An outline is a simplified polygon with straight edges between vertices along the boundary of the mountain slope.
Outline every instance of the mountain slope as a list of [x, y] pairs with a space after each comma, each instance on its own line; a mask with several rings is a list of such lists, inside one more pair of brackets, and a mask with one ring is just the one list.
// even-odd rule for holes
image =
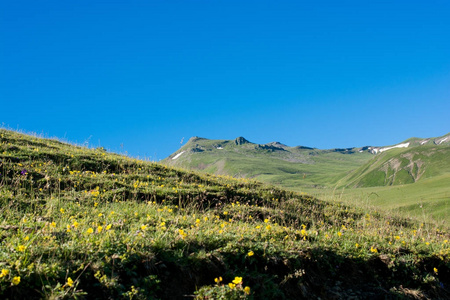
[[358, 167], [373, 157], [368, 147], [324, 150], [300, 146], [290, 147], [277, 142], [265, 144], [254, 144], [241, 137], [234, 140], [210, 140], [202, 138], [194, 137], [176, 152], [164, 160], [164, 164], [203, 171], [210, 173], [228, 175], [239, 177], [254, 178], [268, 183], [281, 185], [285, 187], [306, 186], [310, 187], [321, 186], [330, 186], [350, 171]]
[[191, 299], [325, 299], [383, 299], [414, 295], [415, 299], [447, 299], [450, 295], [450, 253], [448, 228], [430, 223], [358, 208], [340, 203], [331, 203], [250, 180], [183, 171], [159, 164], [136, 160], [97, 149], [78, 147], [52, 140], [41, 139], [0, 129], [0, 299]]
[[406, 147], [387, 147], [374, 149], [378, 154], [373, 158], [341, 180], [339, 184], [351, 187], [365, 187], [380, 186], [399, 185], [412, 183], [449, 173], [450, 173], [450, 134], [442, 137], [431, 139], [420, 139], [414, 138], [408, 140], [398, 145], [409, 145]]
[[202, 171], [215, 174], [224, 174], [239, 177], [253, 178], [288, 188], [304, 188], [344, 186], [360, 187], [383, 186], [413, 183], [424, 178], [428, 178], [441, 175], [450, 172], [450, 133], [441, 137], [424, 139], [412, 138], [396, 145], [381, 147], [365, 146], [367, 147], [323, 150], [301, 146], [291, 147], [275, 142], [261, 145], [252, 143], [241, 137], [234, 140], [211, 140], [195, 137], [190, 139], [186, 145], [163, 161], [164, 164]]

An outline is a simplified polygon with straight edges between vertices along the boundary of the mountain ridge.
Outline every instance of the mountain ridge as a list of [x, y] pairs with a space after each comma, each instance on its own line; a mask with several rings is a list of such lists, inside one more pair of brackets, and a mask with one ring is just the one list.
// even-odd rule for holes
[[[310, 187], [351, 186], [360, 186], [393, 185], [399, 184], [412, 183], [420, 179], [423, 165], [419, 160], [415, 166], [403, 158], [394, 159], [385, 153], [401, 154], [415, 149], [420, 152], [428, 151], [434, 147], [444, 148], [450, 144], [450, 133], [439, 137], [425, 138], [413, 137], [393, 145], [321, 149], [304, 146], [297, 146], [291, 147], [277, 141], [264, 144], [253, 143], [241, 136], [233, 140], [215, 140], [198, 137], [191, 137], [187, 143], [162, 162], [168, 165], [200, 170], [211, 173], [241, 177], [248, 177], [287, 187], [297, 186]], [[354, 183], [355, 178], [365, 175], [373, 177], [374, 174], [366, 174], [364, 170], [370, 169], [368, 165], [377, 163], [376, 157], [380, 155], [387, 159], [391, 159], [392, 166], [403, 175], [397, 176], [395, 180], [387, 180], [377, 173], [378, 179], [361, 179]], [[388, 165], [384, 162], [380, 162], [381, 168], [386, 169], [385, 173], [389, 176]], [[400, 160], [401, 170], [396, 165]], [[421, 159], [430, 163], [432, 159]], [[409, 172], [411, 176], [407, 176], [404, 172]], [[358, 170], [364, 174], [357, 175]], [[351, 180], [346, 183], [344, 179]]]

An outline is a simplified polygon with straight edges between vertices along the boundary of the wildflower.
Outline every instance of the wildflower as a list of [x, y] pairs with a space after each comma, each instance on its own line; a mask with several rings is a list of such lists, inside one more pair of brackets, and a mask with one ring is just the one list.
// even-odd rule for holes
[[229, 213], [226, 211], [224, 211], [223, 214], [226, 215]]
[[232, 289], [234, 289], [236, 285], [232, 283], [228, 283], [228, 286]]
[[92, 228], [88, 228], [87, 231], [88, 234], [92, 234], [94, 232]]
[[76, 220], [73, 224], [73, 227], [77, 228], [79, 225], [79, 224]]
[[64, 208], [61, 208], [60, 211], [63, 215], [65, 212]]
[[433, 270], [435, 274], [438, 274], [438, 269], [434, 267]]
[[101, 233], [100, 232], [104, 229], [103, 228], [102, 226], [98, 226], [97, 228], [97, 232]]
[[378, 253], [378, 250], [375, 248], [374, 248], [371, 246], [370, 252], [374, 253]]
[[52, 226], [50, 227], [56, 227], [56, 223], [54, 222], [53, 221], [50, 225]]
[[235, 277], [235, 278], [232, 282], [237, 285], [238, 283], [239, 285], [242, 281], [242, 277]]
[[142, 231], [145, 231], [147, 229], [147, 225], [142, 225], [141, 228]]
[[20, 174], [23, 175], [25, 175], [29, 172], [25, 169], [23, 169]]
[[108, 224], [105, 229], [107, 230], [107, 231], [111, 229], [112, 225], [110, 224]]
[[73, 285], [73, 280], [69, 277], [67, 280], [66, 285], [70, 287], [74, 286]]
[[254, 255], [254, 252], [253, 251], [249, 251], [247, 255], [250, 257]]
[[342, 236], [342, 232], [340, 231], [336, 234], [340, 237]]
[[355, 247], [358, 248], [359, 246], [358, 242], [357, 244], [356, 242]]
[[244, 292], [248, 295], [249, 295], [251, 290], [249, 286], [247, 286], [244, 288]]
[[300, 232], [303, 237], [307, 236], [307, 231], [304, 229], [302, 229], [301, 232]]
[[100, 213], [99, 212], [98, 217], [102, 217], [103, 215], [104, 214]]
[[19, 245], [17, 249], [19, 252], [24, 252], [26, 247], [23, 245]]
[[20, 276], [17, 276], [12, 279], [12, 284], [14, 285], [18, 285], [19, 284], [21, 279], [20, 280]]
[[216, 278], [214, 279], [217, 284], [221, 282], [222, 281], [222, 277], [218, 277], [220, 278]]
[[267, 223], [269, 222], [269, 219], [265, 219], [264, 222]]
[[0, 274], [0, 278], [7, 276], [9, 274], [9, 270], [7, 269], [2, 269]]
[[201, 222], [200, 219], [196, 219], [196, 223], [197, 225]]

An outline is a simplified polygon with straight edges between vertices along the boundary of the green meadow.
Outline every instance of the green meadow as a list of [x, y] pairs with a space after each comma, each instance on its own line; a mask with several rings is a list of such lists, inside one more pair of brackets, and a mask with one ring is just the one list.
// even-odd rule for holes
[[[0, 129], [0, 298], [5, 299], [323, 299], [376, 299], [383, 298], [445, 299], [450, 297], [450, 239], [447, 224], [432, 221], [426, 217], [431, 203], [424, 203], [424, 216], [409, 217], [377, 208], [369, 189], [366, 206], [338, 200], [340, 189], [334, 201], [324, 201], [306, 193], [288, 190], [252, 179], [195, 172], [110, 153], [101, 148], [91, 149]], [[330, 153], [324, 160], [336, 161], [342, 153]], [[447, 196], [436, 194], [436, 203]], [[438, 185], [442, 186], [447, 178], [443, 177]], [[301, 154], [286, 159], [300, 159]]]

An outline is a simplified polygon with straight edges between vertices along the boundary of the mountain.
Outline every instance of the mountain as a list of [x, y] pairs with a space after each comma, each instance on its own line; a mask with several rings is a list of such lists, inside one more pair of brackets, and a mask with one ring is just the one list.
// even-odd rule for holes
[[291, 187], [300, 185], [312, 187], [323, 186], [329, 186], [348, 173], [370, 160], [373, 156], [368, 147], [323, 150], [302, 146], [290, 147], [278, 142], [273, 142], [265, 144], [255, 144], [240, 136], [234, 140], [211, 140], [197, 137], [193, 137], [181, 148], [161, 162], [167, 165], [181, 167], [221, 175], [227, 175], [238, 177], [254, 178], [266, 182]]
[[450, 133], [441, 137], [424, 139], [412, 138], [395, 145], [379, 147], [371, 146], [322, 150], [303, 146], [290, 147], [278, 142], [273, 142], [266, 144], [253, 144], [241, 136], [233, 140], [211, 140], [197, 137], [193, 137], [182, 147], [163, 161], [167, 165], [199, 170], [210, 173], [240, 177], [255, 178], [262, 181], [290, 188], [296, 187], [315, 188], [319, 187], [348, 186], [359, 187], [393, 185], [411, 183], [450, 171], [449, 166]]

